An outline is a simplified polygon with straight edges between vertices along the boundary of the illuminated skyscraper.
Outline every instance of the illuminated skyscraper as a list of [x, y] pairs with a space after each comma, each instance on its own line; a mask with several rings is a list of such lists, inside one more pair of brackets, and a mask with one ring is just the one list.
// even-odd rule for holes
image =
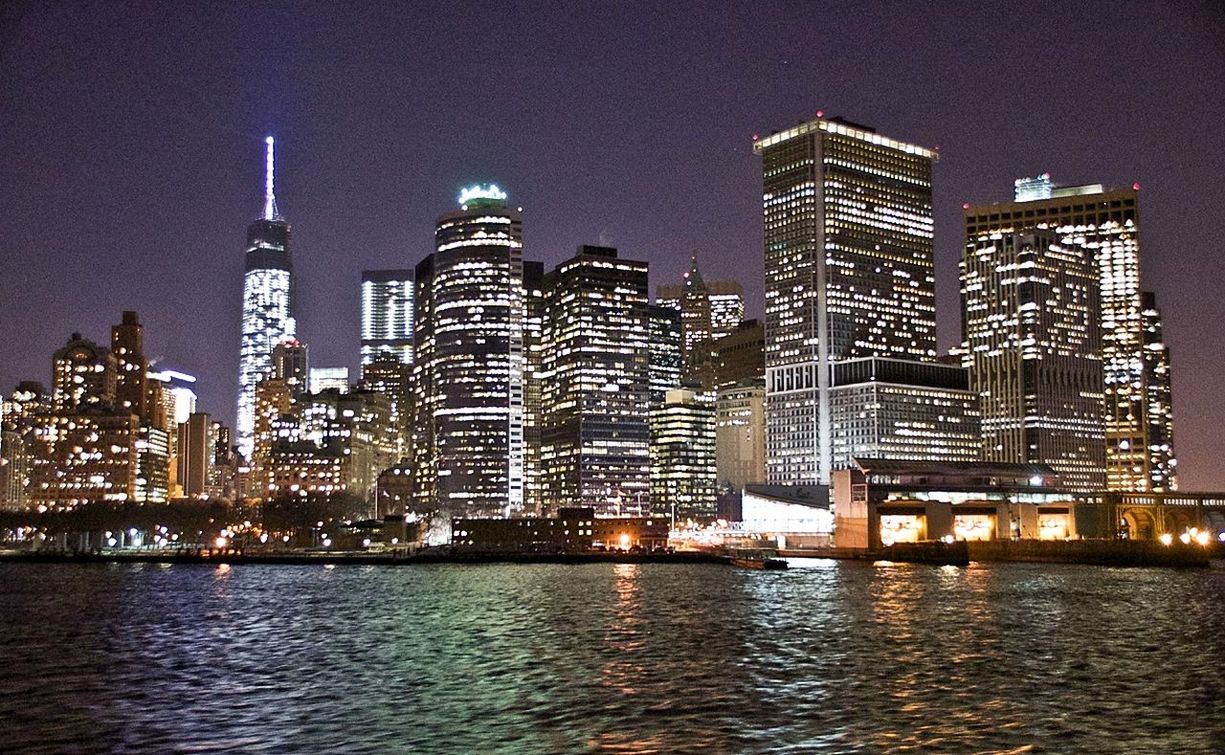
[[443, 517], [518, 512], [524, 510], [525, 456], [524, 440], [525, 360], [525, 302], [521, 215], [507, 206], [506, 193], [492, 186], [465, 189], [459, 197], [460, 209], [440, 216], [436, 228], [436, 251], [416, 266], [414, 398], [416, 419], [414, 449], [416, 479], [415, 504], [419, 510], [443, 512]]
[[1147, 408], [1149, 460], [1149, 477], [1153, 491], [1177, 491], [1177, 461], [1174, 454], [1173, 430], [1172, 386], [1170, 372], [1170, 350], [1164, 339], [1161, 314], [1156, 304], [1156, 298], [1154, 292], [1146, 291], [1142, 293], [1142, 313], [1144, 333], [1144, 379]]
[[[310, 384], [311, 372], [309, 365], [309, 350], [307, 345], [296, 340], [285, 340], [274, 347], [271, 376], [284, 381], [294, 397], [317, 389]], [[347, 383], [347, 372], [344, 377]]]
[[1138, 184], [1122, 190], [1108, 190], [1098, 184], [1057, 187], [1046, 173], [1036, 178], [1015, 181], [1015, 201], [964, 208], [967, 240], [995, 232], [1006, 234], [1041, 229], [1055, 230], [1063, 247], [1079, 246], [1087, 250], [1099, 283], [1100, 299], [1101, 359], [1104, 372], [1106, 459], [1106, 488], [1119, 491], [1147, 491], [1165, 483], [1156, 481], [1150, 471], [1149, 428], [1144, 370], [1144, 319], [1141, 312]]
[[833, 461], [830, 392], [831, 365], [838, 361], [874, 356], [923, 361], [936, 360], [932, 184], [935, 151], [882, 136], [872, 129], [842, 120], [819, 118], [754, 141], [754, 151], [762, 157], [766, 293], [765, 334], [767, 397], [767, 479], [773, 484], [828, 484]]
[[662, 404], [668, 391], [680, 388], [682, 369], [682, 335], [679, 309], [666, 304], [657, 304], [648, 306], [649, 358], [650, 384], [649, 399], [653, 407]]
[[716, 482], [716, 409], [713, 402], [704, 400], [692, 391], [681, 389], [668, 392], [663, 405], [652, 409], [650, 416], [650, 458], [651, 508], [656, 515], [669, 516], [675, 523], [690, 519], [701, 522], [714, 519], [717, 511]]
[[689, 377], [694, 366], [707, 358], [709, 342], [731, 334], [742, 320], [744, 313], [743, 289], [740, 283], [733, 281], [715, 281], [708, 284], [700, 273], [696, 253], [691, 259], [691, 268], [684, 276], [682, 283], [657, 286], [656, 301], [658, 305], [674, 308], [680, 312], [682, 335], [682, 361], [685, 366], [685, 378]]
[[634, 511], [645, 514], [650, 489], [648, 416], [650, 379], [647, 263], [618, 258], [615, 248], [580, 246], [576, 256], [560, 265], [544, 279], [545, 315], [543, 328], [542, 419], [540, 466], [544, 505], [553, 512], [568, 506], [593, 507], [599, 515]]
[[[978, 393], [982, 418], [983, 459], [990, 461], [1046, 464], [1059, 473], [1062, 486], [1076, 490], [1099, 491], [1105, 482], [1105, 429], [1102, 402], [1103, 383], [1098, 279], [1086, 249], [1076, 244], [1064, 244], [1054, 230], [1015, 233], [984, 230], [969, 235], [961, 265], [963, 335], [972, 388]], [[968, 208], [967, 215], [985, 211]]]
[[53, 381], [52, 404], [57, 412], [70, 412], [86, 408], [102, 408], [109, 411], [114, 404], [116, 396], [116, 363], [113, 355], [106, 349], [90, 340], [83, 338], [80, 333], [73, 333], [67, 344], [53, 355]]
[[760, 483], [765, 480], [765, 391], [763, 378], [749, 377], [722, 388], [717, 392], [716, 409], [716, 464], [718, 485], [739, 493], [747, 484]]
[[270, 135], [266, 140], [265, 204], [262, 216], [249, 226], [244, 278], [237, 429], [239, 452], [249, 459], [252, 452], [255, 410], [255, 385], [272, 372], [273, 349], [285, 340], [296, 338], [295, 299], [290, 250], [290, 225], [279, 215], [274, 192], [274, 140]]
[[370, 363], [381, 353], [389, 353], [405, 364], [413, 364], [413, 274], [411, 270], [371, 270], [362, 272], [361, 305], [361, 361], [363, 365]]

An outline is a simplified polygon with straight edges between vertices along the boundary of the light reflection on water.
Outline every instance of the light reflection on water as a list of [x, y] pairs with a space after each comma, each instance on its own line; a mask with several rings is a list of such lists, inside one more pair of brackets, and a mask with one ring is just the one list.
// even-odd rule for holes
[[276, 566], [0, 565], [0, 709], [5, 751], [467, 752], [1025, 752], [1217, 752], [1225, 750], [1225, 699], [1220, 668], [1225, 657], [1225, 570], [1179, 571], [1033, 565], [950, 567], [812, 560], [783, 573], [670, 565], [343, 567]]

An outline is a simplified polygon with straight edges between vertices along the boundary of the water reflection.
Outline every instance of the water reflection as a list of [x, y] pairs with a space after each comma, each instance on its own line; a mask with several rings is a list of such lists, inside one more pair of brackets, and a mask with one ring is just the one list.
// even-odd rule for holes
[[434, 568], [0, 565], [0, 720], [6, 721], [5, 751], [224, 750], [251, 752], [735, 752], [1022, 751], [1033, 745], [1052, 752], [1217, 752], [1224, 740], [1225, 702], [1218, 665], [1225, 654], [1225, 570], [1184, 572], [1025, 565], [953, 568], [818, 561], [784, 572], [650, 565], [438, 567]]

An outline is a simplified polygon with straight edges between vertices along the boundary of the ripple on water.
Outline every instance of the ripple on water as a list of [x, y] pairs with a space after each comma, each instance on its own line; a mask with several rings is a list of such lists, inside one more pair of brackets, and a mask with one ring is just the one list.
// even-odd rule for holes
[[659, 752], [1218, 752], [1225, 749], [1225, 701], [1219, 669], [1225, 648], [1225, 571], [1125, 570], [1070, 566], [1004, 565], [951, 568], [814, 561], [785, 572], [753, 572], [710, 566], [655, 565], [358, 567], [0, 565], [0, 720], [7, 722], [4, 750], [32, 752]]

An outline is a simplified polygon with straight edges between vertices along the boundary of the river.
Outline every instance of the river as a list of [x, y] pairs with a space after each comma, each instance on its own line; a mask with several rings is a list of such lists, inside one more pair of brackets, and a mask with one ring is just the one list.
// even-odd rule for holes
[[1018, 564], [973, 565], [967, 568], [812, 561], [780, 573], [706, 565], [275, 566], [0, 564], [0, 750], [10, 752], [678, 753], [1072, 752], [1225, 752], [1225, 568], [1186, 571]]

